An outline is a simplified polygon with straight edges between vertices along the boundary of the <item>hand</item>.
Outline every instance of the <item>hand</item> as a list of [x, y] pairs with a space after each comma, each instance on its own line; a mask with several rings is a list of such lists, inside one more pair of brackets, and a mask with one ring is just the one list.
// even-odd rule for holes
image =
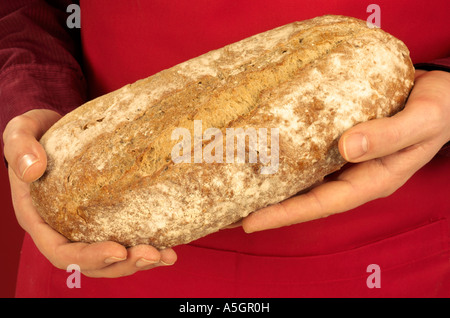
[[390, 195], [400, 187], [418, 170], [433, 158], [440, 149], [450, 138], [450, 73], [438, 71], [428, 72], [417, 70], [415, 84], [404, 110], [389, 118], [378, 119], [356, 125], [344, 133], [339, 140], [339, 151], [346, 160], [355, 164], [342, 171], [334, 180], [325, 182], [305, 193], [252, 213], [241, 222], [245, 232], [251, 232], [280, 227], [324, 217], [355, 208], [369, 201]]
[[79, 265], [82, 273], [91, 277], [116, 277], [130, 275], [137, 271], [149, 269], [161, 265], [173, 264], [176, 260], [176, 255], [172, 248], [160, 251], [148, 245], [140, 245], [126, 249], [125, 247], [115, 242], [87, 243], [73, 243], [54, 230], [40, 217], [31, 200], [29, 188], [29, 184], [40, 177], [44, 173], [47, 163], [46, 153], [38, 141], [47, 129], [61, 117], [52, 110], [36, 109], [14, 118], [9, 122], [3, 134], [5, 158], [8, 162], [8, 168], [13, 204], [17, 219], [23, 229], [28, 232], [41, 253], [55, 266], [65, 270], [70, 263]]

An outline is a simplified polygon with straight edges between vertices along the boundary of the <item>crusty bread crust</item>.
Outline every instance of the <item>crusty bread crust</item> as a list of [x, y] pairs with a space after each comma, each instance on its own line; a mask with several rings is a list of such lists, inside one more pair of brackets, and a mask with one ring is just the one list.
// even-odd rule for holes
[[[147, 244], [162, 248], [183, 244], [219, 230], [258, 209], [284, 200], [309, 187], [330, 173], [339, 169], [345, 162], [338, 152], [337, 143], [341, 133], [360, 122], [393, 114], [402, 108], [413, 85], [414, 71], [406, 46], [399, 40], [377, 28], [368, 28], [365, 21], [341, 16], [324, 16], [310, 20], [292, 23], [251, 37], [205, 54], [88, 102], [62, 118], [40, 139], [48, 155], [48, 167], [44, 176], [31, 185], [31, 194], [37, 210], [47, 223], [72, 241], [94, 242], [112, 240], [128, 246]], [[214, 127], [226, 134], [226, 128], [279, 128], [279, 166], [274, 174], [260, 174], [261, 163], [173, 163], [170, 152], [179, 141], [171, 138], [173, 130], [182, 126], [194, 134], [194, 120], [201, 120], [203, 129]]]

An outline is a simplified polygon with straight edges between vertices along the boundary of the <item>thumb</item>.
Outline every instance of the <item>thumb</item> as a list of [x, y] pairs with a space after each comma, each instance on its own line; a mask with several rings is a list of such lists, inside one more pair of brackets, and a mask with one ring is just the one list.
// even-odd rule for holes
[[54, 111], [42, 109], [36, 109], [23, 114], [12, 119], [7, 125], [3, 134], [4, 148], [4, 155], [9, 165], [19, 179], [27, 183], [32, 182], [39, 178], [45, 171], [47, 164], [47, 157], [44, 149], [38, 140], [61, 116]]
[[424, 141], [435, 135], [437, 117], [431, 107], [426, 107], [412, 98], [411, 97], [404, 110], [391, 117], [376, 119], [366, 122], [358, 124], [344, 133], [339, 140], [339, 149], [342, 156], [349, 162], [360, 162], [376, 158], [380, 158]]
[[339, 150], [343, 157], [349, 162], [360, 162], [389, 155], [414, 145], [432, 145], [438, 149], [448, 141], [449, 136], [448, 123], [450, 119], [448, 109], [448, 90], [449, 78], [446, 72], [422, 72], [418, 71], [413, 89], [410, 94], [404, 109], [391, 117], [376, 119], [356, 125], [344, 133], [339, 140]]

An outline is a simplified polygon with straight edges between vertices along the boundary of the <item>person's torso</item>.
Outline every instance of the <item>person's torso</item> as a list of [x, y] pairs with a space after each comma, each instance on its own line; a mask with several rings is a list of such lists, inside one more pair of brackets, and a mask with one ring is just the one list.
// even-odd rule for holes
[[[189, 59], [252, 35], [295, 21], [307, 19], [326, 14], [340, 14], [353, 16], [365, 20], [372, 14], [366, 10], [371, 2], [351, 1], [229, 1], [224, 0], [210, 1], [159, 1], [99, 0], [95, 1], [81, 1], [82, 22], [81, 27], [85, 68], [92, 97], [103, 94]], [[239, 228], [216, 233], [191, 243], [198, 246], [262, 255], [290, 256], [317, 255], [354, 248], [409, 229], [439, 218], [446, 213], [450, 202], [445, 192], [436, 191], [436, 189], [449, 189], [448, 180], [439, 177], [450, 172], [448, 160], [440, 158], [416, 174], [407, 184], [391, 197], [374, 201], [352, 211], [322, 219], [280, 229], [251, 234], [246, 234]], [[447, 17], [446, 0], [436, 1], [432, 5], [419, 1], [383, 1], [378, 2], [382, 28], [405, 42], [410, 49], [413, 62], [422, 62], [450, 54], [450, 30], [446, 25]]]

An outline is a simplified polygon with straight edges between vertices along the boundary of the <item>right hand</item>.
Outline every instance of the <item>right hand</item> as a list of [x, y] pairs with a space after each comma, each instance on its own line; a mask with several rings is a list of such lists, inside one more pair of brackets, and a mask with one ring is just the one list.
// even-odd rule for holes
[[177, 256], [171, 248], [159, 251], [150, 245], [139, 245], [127, 249], [123, 246], [115, 242], [86, 243], [72, 242], [51, 228], [39, 215], [32, 203], [29, 185], [44, 173], [47, 165], [46, 153], [38, 140], [61, 116], [54, 111], [43, 109], [35, 109], [14, 118], [8, 123], [3, 134], [4, 148], [5, 157], [8, 163], [8, 169], [13, 205], [17, 219], [21, 227], [29, 234], [39, 250], [53, 265], [61, 269], [66, 269], [69, 264], [77, 264], [84, 275], [92, 277], [117, 277], [130, 275], [140, 270], [150, 269], [162, 265], [170, 265], [175, 263]]

